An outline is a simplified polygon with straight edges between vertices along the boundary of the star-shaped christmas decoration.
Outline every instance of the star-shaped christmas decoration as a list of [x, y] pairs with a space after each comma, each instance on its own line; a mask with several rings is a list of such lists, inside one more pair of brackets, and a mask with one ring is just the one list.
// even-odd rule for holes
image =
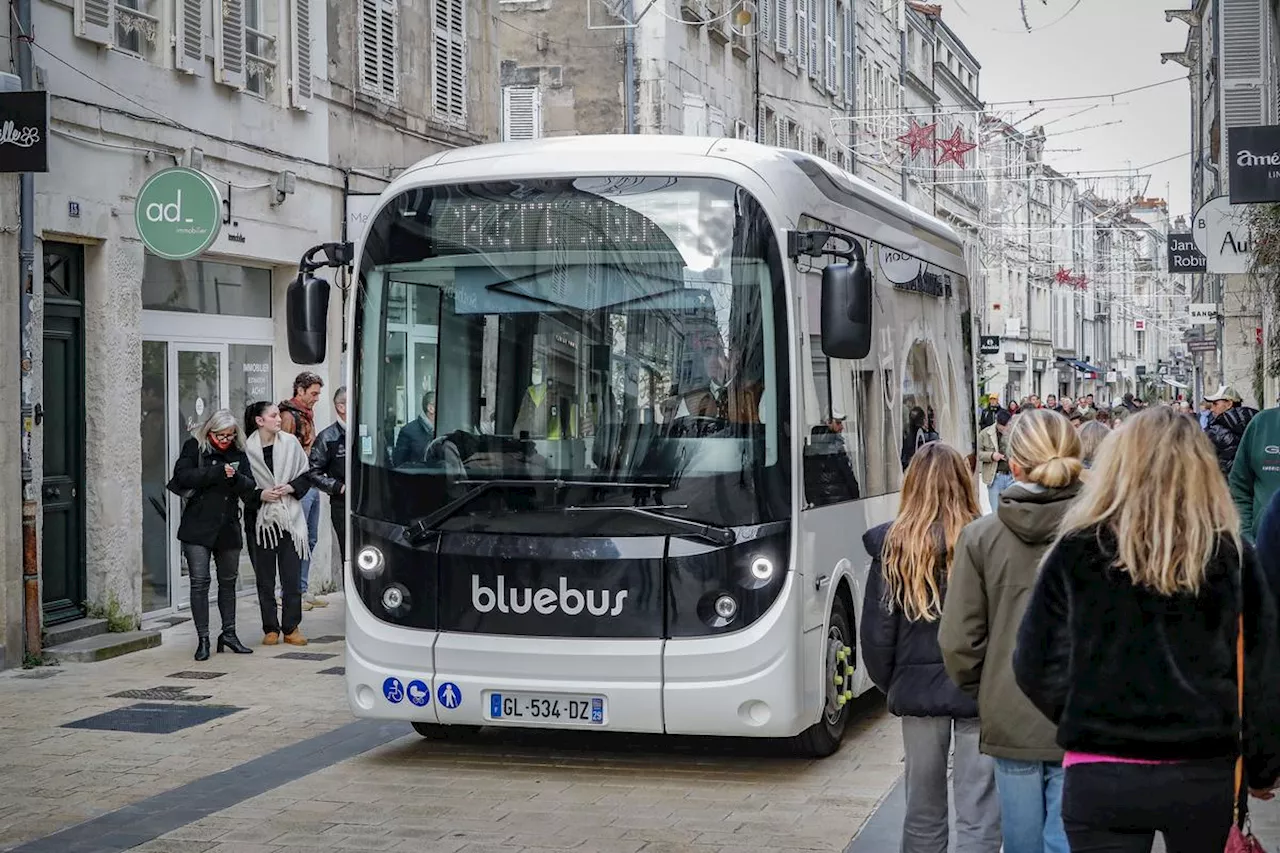
[[1067, 284], [1072, 282], [1073, 278], [1072, 272], [1061, 266], [1055, 275], [1055, 281], [1059, 284]]
[[938, 140], [936, 146], [942, 150], [936, 164], [940, 166], [952, 161], [962, 169], [966, 168], [964, 155], [977, 147], [976, 143], [970, 143], [963, 140], [961, 128], [956, 128], [952, 136], [946, 139]]
[[935, 145], [936, 124], [920, 125], [912, 118], [911, 128], [907, 133], [897, 138], [898, 142], [909, 147], [909, 158], [914, 159], [921, 151], [932, 149]]

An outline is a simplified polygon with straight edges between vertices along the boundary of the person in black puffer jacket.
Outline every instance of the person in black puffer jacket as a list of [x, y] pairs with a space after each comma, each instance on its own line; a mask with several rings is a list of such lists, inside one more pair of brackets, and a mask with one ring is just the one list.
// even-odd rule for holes
[[887, 695], [889, 712], [901, 717], [904, 744], [906, 810], [901, 849], [904, 853], [934, 853], [948, 849], [948, 759], [954, 737], [955, 751], [954, 792], [958, 849], [967, 853], [997, 852], [1001, 846], [1000, 813], [992, 759], [979, 753], [978, 702], [955, 686], [946, 673], [937, 636], [954, 546], [963, 528], [980, 514], [969, 469], [956, 449], [934, 441], [916, 450], [905, 474], [898, 519], [868, 531], [862, 539], [872, 561], [863, 602], [860, 636], [863, 661], [872, 680]]
[[[1197, 423], [1167, 406], [1141, 412], [1107, 440], [1081, 496], [1062, 521], [1059, 538], [1044, 559], [1019, 629], [1013, 667], [1019, 689], [1056, 725], [1058, 743], [1066, 750], [1062, 814], [1072, 850], [1149, 850], [1157, 830], [1171, 853], [1224, 850], [1233, 815], [1234, 764], [1242, 753], [1247, 786], [1268, 800], [1280, 774], [1280, 643], [1276, 603], [1251, 547], [1241, 540], [1239, 516]], [[1237, 666], [1243, 664], [1243, 726], [1237, 711]]]
[[202, 661], [209, 658], [209, 593], [211, 582], [210, 563], [216, 563], [218, 608], [221, 619], [221, 631], [217, 643], [219, 652], [228, 647], [235, 653], [246, 654], [253, 652], [241, 643], [236, 634], [236, 600], [235, 587], [243, 541], [240, 532], [240, 502], [253, 496], [256, 489], [244, 450], [245, 440], [236, 418], [229, 410], [221, 409], [214, 412], [194, 430], [183, 446], [168, 487], [186, 498], [177, 535], [188, 567], [192, 618], [196, 627], [198, 642], [195, 660]]
[[1240, 395], [1229, 386], [1223, 386], [1213, 394], [1205, 397], [1205, 401], [1211, 404], [1211, 413], [1206, 432], [1213, 444], [1217, 455], [1218, 464], [1223, 474], [1229, 476], [1243, 436], [1246, 428], [1254, 416], [1258, 414], [1258, 409], [1242, 406]]

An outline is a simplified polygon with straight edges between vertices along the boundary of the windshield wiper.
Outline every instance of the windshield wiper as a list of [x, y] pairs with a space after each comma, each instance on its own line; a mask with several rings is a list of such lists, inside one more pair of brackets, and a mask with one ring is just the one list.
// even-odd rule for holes
[[406, 526], [405, 537], [411, 544], [419, 545], [441, 532], [437, 527], [459, 512], [467, 505], [495, 488], [515, 488], [541, 486], [553, 486], [557, 492], [569, 487], [613, 487], [660, 490], [671, 487], [669, 483], [654, 483], [586, 480], [542, 479], [459, 480], [459, 484], [475, 486], [462, 495], [425, 516], [412, 521]]
[[663, 506], [647, 508], [623, 505], [601, 505], [599, 506], [568, 506], [563, 509], [567, 512], [618, 512], [636, 515], [684, 528], [689, 531], [691, 536], [702, 539], [716, 545], [725, 546], [735, 544], [736, 534], [733, 529], [665, 514], [661, 509], [682, 509], [686, 506]]

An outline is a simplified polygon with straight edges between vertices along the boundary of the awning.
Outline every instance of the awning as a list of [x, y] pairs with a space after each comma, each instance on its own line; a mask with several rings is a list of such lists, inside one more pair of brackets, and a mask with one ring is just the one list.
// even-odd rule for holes
[[1184, 390], [1189, 388], [1188, 384], [1166, 377], [1161, 377], [1165, 383], [1174, 388]]
[[1071, 364], [1076, 370], [1089, 373], [1102, 374], [1108, 372], [1103, 368], [1094, 366], [1079, 360], [1067, 358], [1061, 358], [1060, 360]]

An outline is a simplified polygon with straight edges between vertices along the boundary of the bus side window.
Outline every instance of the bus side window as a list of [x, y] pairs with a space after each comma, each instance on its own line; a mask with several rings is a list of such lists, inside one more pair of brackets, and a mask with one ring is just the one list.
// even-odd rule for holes
[[812, 347], [812, 374], [817, 399], [818, 411], [807, 417], [810, 432], [806, 437], [803, 463], [806, 502], [809, 507], [827, 506], [859, 499], [861, 495], [861, 486], [849, 451], [846, 431], [850, 423], [848, 413], [833, 400], [831, 381], [832, 362], [822, 353], [817, 336], [811, 336]]

